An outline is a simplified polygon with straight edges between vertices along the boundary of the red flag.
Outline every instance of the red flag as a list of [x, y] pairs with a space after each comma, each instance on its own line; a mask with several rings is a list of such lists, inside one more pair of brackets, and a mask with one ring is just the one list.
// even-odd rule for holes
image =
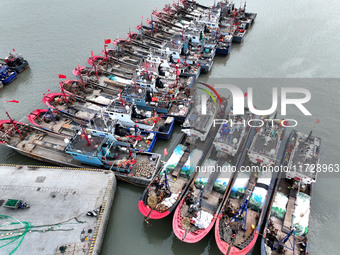
[[9, 101], [5, 101], [7, 102], [18, 103], [20, 102], [16, 100], [13, 100]]
[[61, 79], [66, 79], [66, 75], [60, 74], [58, 74], [58, 77]]
[[14, 53], [15, 51], [15, 49], [11, 49], [13, 50]]
[[248, 93], [246, 93], [248, 92], [244, 93], [244, 97], [247, 97]]
[[92, 58], [94, 55], [93, 51], [92, 50], [91, 52]]
[[105, 49], [107, 47], [109, 46], [106, 44], [104, 44]]
[[316, 122], [316, 124], [320, 123], [320, 122], [319, 118]]
[[104, 42], [106, 44], [110, 44], [111, 43], [111, 39], [105, 39]]

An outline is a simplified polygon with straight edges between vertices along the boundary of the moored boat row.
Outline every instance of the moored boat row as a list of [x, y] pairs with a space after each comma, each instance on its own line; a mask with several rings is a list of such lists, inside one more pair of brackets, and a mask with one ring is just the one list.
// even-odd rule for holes
[[[175, 235], [184, 242], [197, 243], [213, 229], [217, 246], [223, 254], [250, 254], [259, 236], [262, 224], [267, 220], [262, 246], [263, 254], [285, 254], [287, 240], [295, 240], [292, 254], [299, 250], [301, 254], [307, 254], [308, 241], [306, 234], [308, 212], [299, 218], [291, 216], [301, 212], [301, 206], [310, 207], [311, 183], [315, 181], [315, 176], [305, 176], [296, 172], [287, 174], [285, 179], [262, 171], [264, 167], [285, 166], [291, 169], [303, 160], [294, 152], [303, 150], [304, 160], [318, 161], [320, 139], [293, 131], [284, 150], [284, 158], [280, 161], [286, 127], [279, 121], [273, 119], [258, 129], [240, 125], [253, 117], [247, 109], [245, 115], [234, 115], [232, 109], [226, 117], [227, 123], [215, 125], [214, 119], [224, 117], [228, 101], [214, 94], [206, 103], [207, 114], [203, 113], [193, 93], [194, 84], [200, 74], [211, 71], [216, 55], [227, 56], [231, 51], [233, 43], [242, 43], [257, 14], [245, 12], [246, 6], [236, 9], [234, 4], [225, 1], [211, 7], [206, 7], [195, 2], [184, 0], [172, 6], [168, 5], [161, 11], [153, 11], [151, 21], [137, 26], [138, 33], [129, 32], [127, 39], [106, 40], [102, 55], [96, 55], [92, 52], [86, 66], [77, 66], [72, 72], [78, 79], [67, 80], [65, 75], [59, 75], [61, 92], [44, 95], [43, 101], [48, 109], [37, 109], [28, 116], [29, 125], [11, 119], [0, 121], [0, 142], [24, 155], [46, 162], [64, 166], [97, 168], [115, 172], [118, 179], [146, 187], [137, 206], [146, 220], [161, 219], [174, 213], [172, 224]], [[161, 162], [161, 154], [151, 153], [157, 139], [169, 139], [176, 123], [182, 123], [181, 139], [166, 162]], [[275, 204], [280, 204], [281, 219], [276, 219]], [[242, 172], [244, 168], [260, 170], [255, 172]], [[283, 197], [290, 197], [284, 206], [281, 201]], [[266, 218], [268, 207], [272, 214]], [[215, 100], [220, 100], [221, 104], [217, 106]]]

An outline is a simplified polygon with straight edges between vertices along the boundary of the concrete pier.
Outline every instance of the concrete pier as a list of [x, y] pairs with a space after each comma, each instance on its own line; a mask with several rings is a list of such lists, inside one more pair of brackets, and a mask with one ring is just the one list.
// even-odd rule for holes
[[[14, 254], [42, 255], [99, 254], [110, 213], [116, 187], [116, 178], [112, 172], [89, 169], [70, 169], [54, 167], [36, 167], [0, 165], [0, 248], [0, 254], [8, 254], [15, 249]], [[19, 209], [13, 209], [4, 207], [8, 199], [17, 199], [28, 203], [31, 208]], [[97, 210], [97, 217], [86, 216], [86, 212]]]

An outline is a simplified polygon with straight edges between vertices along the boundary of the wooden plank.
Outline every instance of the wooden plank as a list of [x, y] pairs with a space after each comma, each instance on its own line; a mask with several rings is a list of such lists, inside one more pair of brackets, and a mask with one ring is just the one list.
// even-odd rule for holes
[[287, 208], [284, 219], [283, 223], [282, 230], [284, 233], [289, 233], [292, 223], [292, 217], [295, 207], [295, 198], [290, 196], [288, 201]]
[[213, 187], [214, 184], [219, 175], [220, 172], [216, 171], [214, 171], [214, 172], [210, 174], [206, 187], [204, 189], [203, 194], [203, 198], [208, 199], [212, 191]]

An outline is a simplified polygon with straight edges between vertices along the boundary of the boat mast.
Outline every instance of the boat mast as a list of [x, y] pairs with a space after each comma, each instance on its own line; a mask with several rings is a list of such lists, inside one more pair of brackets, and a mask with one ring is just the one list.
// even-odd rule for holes
[[22, 139], [23, 139], [23, 137], [20, 131], [16, 125], [14, 121], [10, 116], [8, 112], [6, 110], [6, 115], [7, 115], [10, 121], [10, 122], [14, 127], [19, 134]]
[[69, 105], [69, 103], [65, 92], [63, 87], [63, 83], [61, 80], [60, 85], [60, 87], [65, 100], [66, 104]]

